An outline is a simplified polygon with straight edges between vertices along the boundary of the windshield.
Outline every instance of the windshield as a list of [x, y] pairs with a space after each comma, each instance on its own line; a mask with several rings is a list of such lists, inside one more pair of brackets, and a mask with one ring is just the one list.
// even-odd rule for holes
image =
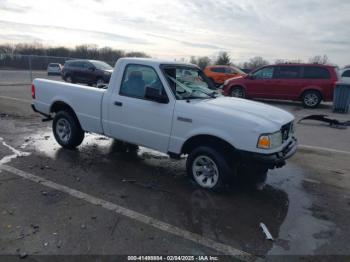
[[97, 69], [104, 70], [112, 70], [113, 68], [108, 64], [104, 62], [100, 61], [90, 61]]
[[163, 66], [163, 71], [172, 90], [175, 95], [177, 100], [192, 99], [201, 99], [214, 98], [219, 95], [216, 91], [212, 90], [213, 86], [209, 80], [200, 69], [194, 67], [176, 66]]
[[240, 69], [236, 67], [232, 67], [232, 73], [236, 73], [242, 75], [246, 75], [246, 73]]

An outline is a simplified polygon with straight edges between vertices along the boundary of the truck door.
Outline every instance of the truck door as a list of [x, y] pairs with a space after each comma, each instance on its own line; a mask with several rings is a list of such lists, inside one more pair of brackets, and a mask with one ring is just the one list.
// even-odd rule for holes
[[168, 145], [171, 132], [173, 112], [175, 101], [170, 99], [168, 103], [161, 103], [149, 100], [145, 98], [145, 90], [147, 86], [158, 90], [166, 95], [165, 90], [154, 68], [146, 65], [129, 64], [125, 68], [122, 80], [120, 84], [120, 88], [115, 88], [116, 92], [110, 95], [108, 108], [109, 130], [111, 136], [127, 142], [152, 148], [166, 153], [168, 149]]

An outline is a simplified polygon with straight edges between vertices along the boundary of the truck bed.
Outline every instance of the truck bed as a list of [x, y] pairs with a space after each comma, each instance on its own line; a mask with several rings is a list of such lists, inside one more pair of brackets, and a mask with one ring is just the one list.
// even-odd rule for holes
[[35, 79], [33, 83], [35, 87], [35, 94], [36, 96], [34, 102], [35, 107], [40, 113], [49, 114], [52, 106], [56, 102], [63, 102], [71, 106], [78, 118], [83, 130], [98, 133], [103, 133], [103, 130], [101, 122], [101, 109], [102, 99], [106, 90], [82, 85], [61, 82], [43, 79]]

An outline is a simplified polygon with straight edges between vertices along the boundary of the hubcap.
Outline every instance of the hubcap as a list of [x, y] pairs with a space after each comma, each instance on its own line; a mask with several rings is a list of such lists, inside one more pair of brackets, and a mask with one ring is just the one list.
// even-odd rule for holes
[[311, 94], [307, 94], [304, 98], [304, 101], [307, 106], [311, 106], [312, 107], [316, 105], [317, 105], [319, 99], [317, 95], [313, 93], [309, 93]]
[[66, 119], [62, 118], [58, 120], [56, 126], [56, 132], [59, 137], [59, 138], [63, 143], [67, 143], [69, 140], [71, 136], [71, 130], [69, 122]]
[[235, 88], [237, 89], [233, 89], [231, 93], [231, 96], [234, 97], [243, 98], [243, 90], [239, 88]]
[[217, 184], [219, 177], [219, 173], [218, 168], [216, 164], [210, 157], [206, 156], [198, 156], [194, 161], [192, 167], [193, 176], [195, 180], [201, 187], [208, 188], [212, 188]]

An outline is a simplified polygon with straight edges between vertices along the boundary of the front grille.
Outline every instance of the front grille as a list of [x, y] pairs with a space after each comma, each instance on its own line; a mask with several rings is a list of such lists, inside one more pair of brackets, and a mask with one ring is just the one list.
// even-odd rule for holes
[[284, 143], [287, 139], [288, 140], [290, 134], [292, 122], [291, 122], [289, 123], [288, 123], [282, 126], [281, 131], [282, 136], [282, 140]]

